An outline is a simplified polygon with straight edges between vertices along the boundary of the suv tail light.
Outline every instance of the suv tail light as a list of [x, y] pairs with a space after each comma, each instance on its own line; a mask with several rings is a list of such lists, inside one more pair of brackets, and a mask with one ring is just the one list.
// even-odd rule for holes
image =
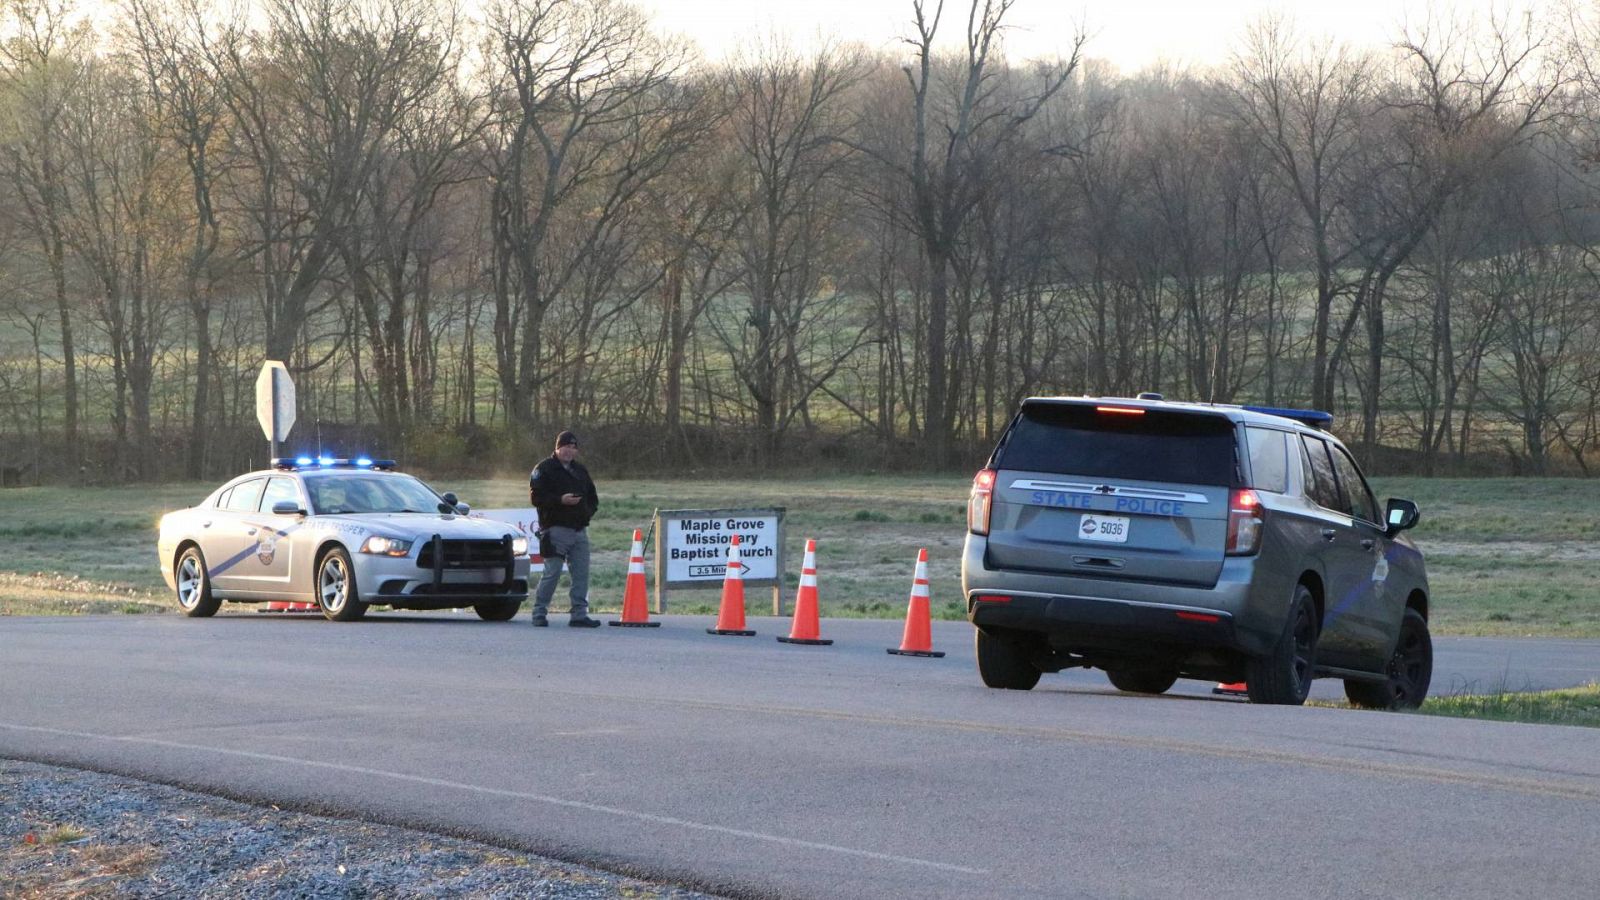
[[989, 534], [993, 489], [997, 474], [995, 470], [986, 468], [977, 473], [974, 479], [969, 500], [967, 519], [969, 532], [978, 535], [985, 535]]
[[1259, 550], [1264, 513], [1258, 496], [1253, 490], [1246, 488], [1233, 491], [1230, 500], [1226, 555], [1238, 556], [1254, 554]]

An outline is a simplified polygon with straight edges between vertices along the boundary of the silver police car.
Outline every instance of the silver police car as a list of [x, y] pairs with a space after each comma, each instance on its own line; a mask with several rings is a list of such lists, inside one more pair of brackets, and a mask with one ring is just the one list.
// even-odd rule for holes
[[1430, 595], [1422, 556], [1404, 533], [1420, 519], [1415, 503], [1393, 498], [1381, 509], [1349, 451], [1326, 430], [1332, 417], [1321, 412], [1170, 402], [1155, 393], [1136, 398], [1033, 398], [1025, 400], [972, 487], [961, 575], [982, 679], [989, 687], [1030, 690], [1044, 673], [1077, 666], [1104, 669], [1115, 687], [1132, 692], [1163, 693], [1180, 677], [1244, 683], [1253, 703], [1301, 704], [1316, 676], [1340, 677], [1351, 702], [1362, 707], [1396, 708], [1420, 705], [1431, 682]]
[[273, 460], [273, 469], [240, 476], [221, 486], [196, 507], [168, 513], [161, 518], [157, 552], [163, 576], [187, 616], [211, 617], [223, 602], [283, 601], [316, 603], [327, 620], [349, 621], [361, 618], [372, 604], [399, 609], [473, 608], [483, 620], [512, 620], [528, 593], [529, 567], [526, 539], [504, 523], [465, 517], [469, 509], [452, 494], [441, 495], [415, 477], [394, 471], [392, 460], [303, 458]]

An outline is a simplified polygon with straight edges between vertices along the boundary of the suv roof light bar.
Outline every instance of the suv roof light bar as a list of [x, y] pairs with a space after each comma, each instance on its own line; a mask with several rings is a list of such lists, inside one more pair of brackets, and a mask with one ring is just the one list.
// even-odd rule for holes
[[1331, 429], [1333, 418], [1332, 414], [1324, 411], [1254, 406], [1246, 406], [1241, 408], [1248, 411], [1290, 419], [1305, 425], [1325, 431]]

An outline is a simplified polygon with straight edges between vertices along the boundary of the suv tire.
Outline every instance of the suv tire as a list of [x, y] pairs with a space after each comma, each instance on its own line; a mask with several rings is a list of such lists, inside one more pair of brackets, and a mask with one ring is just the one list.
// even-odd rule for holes
[[1031, 690], [1038, 682], [1042, 674], [1038, 667], [1032, 664], [1018, 645], [1001, 637], [991, 635], [982, 629], [977, 629], [975, 633], [975, 653], [980, 676], [986, 687], [998, 689]]
[[1431, 678], [1433, 656], [1431, 638], [1426, 620], [1416, 609], [1406, 608], [1396, 646], [1387, 668], [1388, 679], [1383, 682], [1345, 681], [1345, 694], [1353, 706], [1369, 709], [1416, 709], [1426, 697]]
[[1249, 660], [1247, 667], [1247, 692], [1251, 703], [1283, 705], [1302, 705], [1308, 696], [1314, 676], [1319, 625], [1314, 601], [1308, 586], [1297, 583], [1283, 632], [1273, 647], [1265, 656]]
[[1161, 695], [1171, 688], [1178, 678], [1177, 670], [1158, 664], [1143, 664], [1116, 668], [1107, 670], [1107, 675], [1112, 685], [1123, 692]]

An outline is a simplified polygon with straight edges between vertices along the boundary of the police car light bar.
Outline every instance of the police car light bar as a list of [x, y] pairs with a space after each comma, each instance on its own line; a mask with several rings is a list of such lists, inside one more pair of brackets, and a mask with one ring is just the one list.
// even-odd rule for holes
[[1286, 418], [1325, 431], [1331, 429], [1333, 418], [1331, 413], [1315, 410], [1305, 410], [1256, 406], [1243, 406], [1242, 408], [1249, 411]]
[[348, 467], [355, 468], [368, 468], [379, 471], [393, 470], [396, 466], [395, 460], [386, 459], [374, 459], [367, 457], [361, 457], [356, 459], [300, 456], [272, 458], [271, 463], [272, 468], [288, 471], [299, 469]]

